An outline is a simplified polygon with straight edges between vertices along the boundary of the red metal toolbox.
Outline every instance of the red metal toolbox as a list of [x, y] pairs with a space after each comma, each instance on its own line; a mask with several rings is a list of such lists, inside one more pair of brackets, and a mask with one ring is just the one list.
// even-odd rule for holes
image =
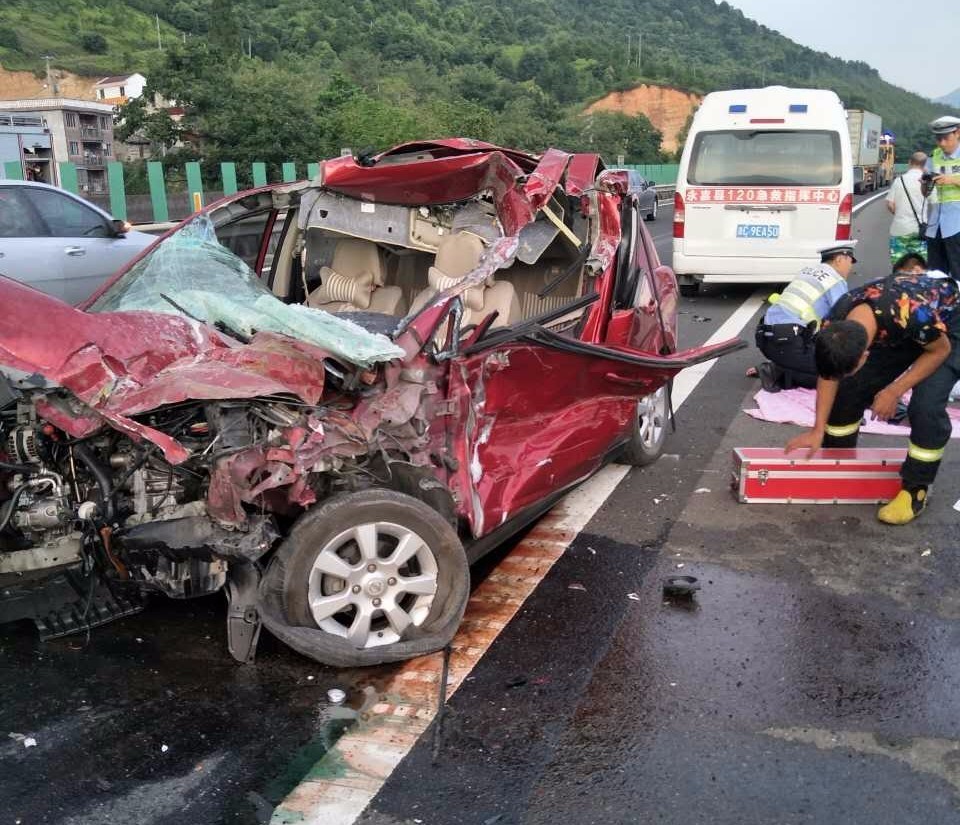
[[731, 485], [740, 502], [814, 504], [830, 504], [884, 502], [895, 497], [901, 486], [899, 471], [907, 450], [882, 448], [822, 449], [807, 460], [805, 449], [786, 454], [782, 448], [738, 448], [733, 451], [733, 469]]

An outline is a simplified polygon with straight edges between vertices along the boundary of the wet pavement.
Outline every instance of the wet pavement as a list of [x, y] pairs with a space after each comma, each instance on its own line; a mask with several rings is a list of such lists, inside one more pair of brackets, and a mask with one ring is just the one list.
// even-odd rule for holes
[[[0, 796], [6, 808], [0, 822], [45, 823], [181, 823], [234, 822], [245, 825], [267, 821], [272, 808], [322, 754], [323, 735], [332, 724], [324, 715], [323, 693], [345, 677], [309, 663], [272, 640], [265, 638], [256, 667], [239, 667], [225, 652], [225, 602], [218, 595], [184, 604], [155, 599], [145, 613], [83, 635], [40, 644], [30, 624], [0, 627], [0, 659], [4, 675], [0, 682]], [[37, 746], [28, 748], [6, 734], [17, 733], [34, 738]]]
[[[720, 428], [695, 424], [715, 420], [717, 400], [708, 392], [680, 413], [682, 430], [670, 446], [686, 457], [671, 473], [634, 472], [625, 480], [552, 571], [454, 698], [444, 730], [442, 757], [434, 766], [426, 736], [388, 781], [360, 822], [370, 825], [402, 823], [636, 823], [887, 823], [960, 822], [960, 635], [956, 605], [960, 558], [952, 499], [935, 498], [921, 523], [893, 532], [875, 522], [873, 506], [793, 507], [735, 505], [727, 488], [733, 446], [775, 443], [785, 429], [739, 417]], [[703, 587], [693, 600], [663, 598], [662, 579], [675, 573], [697, 576]], [[725, 359], [714, 383], [726, 394], [750, 387], [741, 375], [747, 356]], [[945, 478], [955, 478], [960, 458], [954, 457], [942, 468]], [[684, 464], [703, 456], [697, 473]], [[638, 502], [652, 505], [638, 516]]]

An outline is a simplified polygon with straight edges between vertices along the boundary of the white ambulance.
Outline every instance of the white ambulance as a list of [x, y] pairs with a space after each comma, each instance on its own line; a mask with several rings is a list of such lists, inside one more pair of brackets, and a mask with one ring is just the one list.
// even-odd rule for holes
[[696, 294], [701, 282], [783, 282], [791, 280], [802, 267], [820, 261], [816, 251], [833, 241], [850, 239], [853, 200], [852, 159], [845, 109], [834, 91], [774, 87], [708, 93], [696, 114], [683, 150], [676, 187], [673, 232], [673, 267], [684, 295]]

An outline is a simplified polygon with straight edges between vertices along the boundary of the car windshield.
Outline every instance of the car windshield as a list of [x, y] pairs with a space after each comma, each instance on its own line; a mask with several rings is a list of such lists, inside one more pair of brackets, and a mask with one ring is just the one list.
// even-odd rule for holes
[[794, 131], [727, 130], [701, 133], [696, 136], [687, 175], [688, 183], [698, 185], [799, 185], [822, 186], [838, 185], [841, 181], [841, 160], [839, 135], [835, 132], [810, 130]]
[[248, 338], [258, 331], [277, 332], [319, 346], [339, 358], [362, 367], [402, 356], [404, 352], [386, 336], [369, 332], [350, 321], [317, 309], [283, 303], [271, 293], [245, 262], [219, 243], [213, 224], [206, 215], [201, 215], [164, 241], [138, 262], [92, 304], [90, 312], [145, 311], [183, 315], [217, 327], [239, 338]]

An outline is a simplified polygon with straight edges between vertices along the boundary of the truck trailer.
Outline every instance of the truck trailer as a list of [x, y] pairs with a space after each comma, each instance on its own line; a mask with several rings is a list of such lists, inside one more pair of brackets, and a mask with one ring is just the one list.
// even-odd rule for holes
[[860, 109], [851, 109], [846, 112], [852, 155], [854, 192], [859, 193], [870, 192], [889, 185], [892, 181], [894, 148], [891, 141], [884, 139], [880, 115]]

